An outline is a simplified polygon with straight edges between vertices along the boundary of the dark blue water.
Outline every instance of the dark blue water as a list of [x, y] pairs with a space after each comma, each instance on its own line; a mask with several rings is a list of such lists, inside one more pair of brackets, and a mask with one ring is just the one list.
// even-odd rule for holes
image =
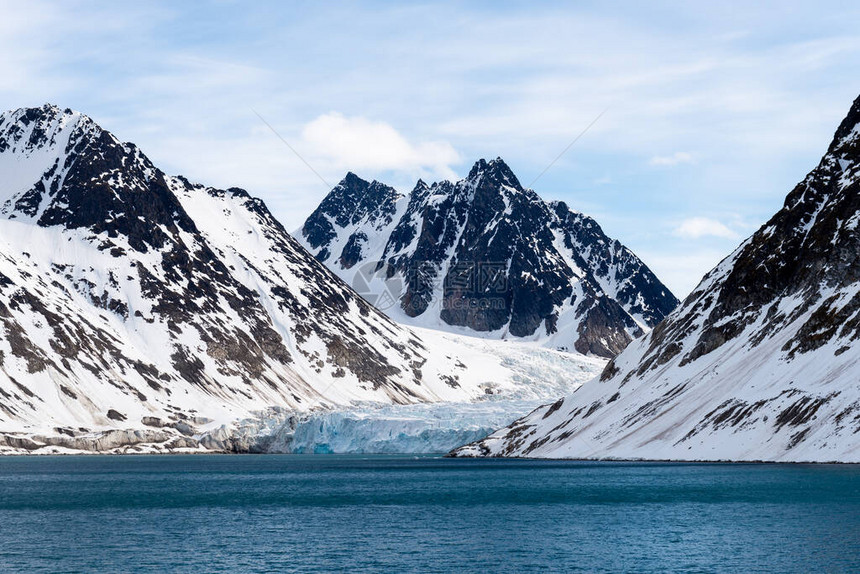
[[0, 458], [0, 569], [7, 571], [95, 572], [374, 571], [493, 572], [552, 571], [812, 572], [860, 572], [860, 468], [851, 466], [650, 464], [469, 460], [373, 456], [214, 456], [192, 456]]

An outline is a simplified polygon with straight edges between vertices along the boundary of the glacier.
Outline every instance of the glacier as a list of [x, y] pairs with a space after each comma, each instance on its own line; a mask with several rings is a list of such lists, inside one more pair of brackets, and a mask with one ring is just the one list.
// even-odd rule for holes
[[258, 418], [240, 421], [230, 435], [246, 450], [252, 452], [306, 454], [397, 454], [445, 453], [461, 445], [482, 439], [497, 429], [509, 423], [523, 412], [532, 410], [545, 401], [538, 399], [490, 399], [480, 402], [470, 403], [464, 402], [404, 405], [399, 406], [372, 404], [347, 409], [307, 413], [276, 411], [268, 412]]
[[332, 453], [336, 454], [445, 453], [461, 445], [480, 440], [520, 416], [546, 403], [547, 398], [568, 394], [599, 373], [606, 364], [603, 359], [547, 349], [536, 343], [496, 341], [413, 327], [417, 334], [437, 352], [454, 349], [474, 367], [468, 371], [471, 382], [484, 390], [484, 395], [469, 401], [453, 401], [396, 405], [377, 402], [358, 402], [348, 406], [310, 411], [270, 408], [232, 424], [220, 426], [199, 437], [202, 444], [217, 450], [270, 453]]

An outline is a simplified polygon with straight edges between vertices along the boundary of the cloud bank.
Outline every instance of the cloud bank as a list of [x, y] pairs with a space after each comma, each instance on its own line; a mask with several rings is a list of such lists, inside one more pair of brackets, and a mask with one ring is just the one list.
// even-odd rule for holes
[[721, 222], [713, 219], [702, 217], [695, 217], [684, 220], [676, 229], [675, 233], [677, 236], [688, 239], [698, 239], [704, 237], [714, 237], [732, 240], [740, 239], [739, 234]]
[[427, 141], [411, 142], [387, 122], [375, 121], [360, 116], [348, 117], [335, 111], [318, 116], [302, 128], [302, 141], [309, 154], [338, 169], [375, 172], [394, 170], [410, 172], [423, 171], [446, 177], [457, 177], [451, 166], [461, 162], [461, 157], [448, 141]]
[[693, 163], [694, 159], [692, 154], [685, 152], [675, 152], [674, 154], [667, 156], [654, 156], [649, 160], [649, 164], [655, 166], [674, 166], [686, 163]]

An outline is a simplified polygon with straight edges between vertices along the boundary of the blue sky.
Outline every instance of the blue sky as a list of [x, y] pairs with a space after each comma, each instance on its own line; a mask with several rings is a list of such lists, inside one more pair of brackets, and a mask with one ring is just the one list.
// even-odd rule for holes
[[408, 190], [418, 177], [433, 180], [464, 175], [477, 158], [502, 156], [527, 185], [603, 110], [606, 114], [533, 185], [546, 199], [559, 199], [599, 220], [605, 231], [634, 250], [680, 297], [686, 294], [706, 272], [781, 206], [785, 194], [816, 164], [860, 88], [860, 8], [850, 3], [762, 3], [580, 2], [576, 3], [448, 2], [404, 5], [386, 2], [219, 2], [145, 3], [2, 2], [0, 28], [0, 108], [9, 109], [49, 102], [86, 112], [121, 139], [136, 142], [162, 168], [217, 187], [240, 186], [263, 198], [290, 230], [298, 227], [328, 189], [254, 114], [263, 116], [329, 183], [336, 183], [348, 169]]

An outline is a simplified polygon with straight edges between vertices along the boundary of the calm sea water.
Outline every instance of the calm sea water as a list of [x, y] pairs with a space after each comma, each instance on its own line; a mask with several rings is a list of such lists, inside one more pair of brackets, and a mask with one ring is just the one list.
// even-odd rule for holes
[[0, 569], [5, 571], [96, 572], [428, 571], [517, 572], [529, 571], [860, 572], [860, 468], [852, 466], [733, 465], [457, 460], [385, 456], [200, 456], [0, 458]]

